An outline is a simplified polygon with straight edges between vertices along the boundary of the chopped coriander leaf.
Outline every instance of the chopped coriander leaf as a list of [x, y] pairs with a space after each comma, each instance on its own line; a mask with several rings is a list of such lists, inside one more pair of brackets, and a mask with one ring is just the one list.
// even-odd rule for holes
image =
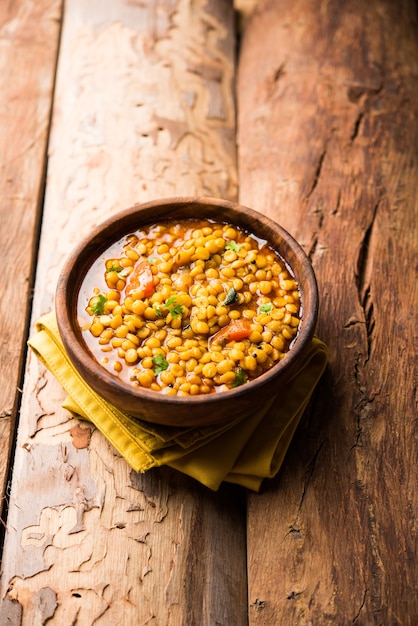
[[233, 240], [232, 240], [228, 242], [225, 247], [227, 250], [231, 250], [235, 252], [238, 252], [240, 249], [242, 247]]
[[154, 373], [157, 375], [164, 371], [168, 368], [168, 364], [169, 365], [167, 361], [161, 353], [155, 355], [152, 360], [154, 365]]
[[273, 309], [274, 308], [272, 303], [271, 302], [269, 303], [265, 303], [260, 305], [260, 312], [263, 313], [267, 313], [265, 314], [271, 313], [271, 312]]
[[104, 307], [107, 301], [107, 297], [102, 294], [98, 294], [97, 299], [96, 298], [92, 304], [91, 303], [91, 308], [94, 314], [96, 315], [100, 315], [104, 314], [105, 311]]
[[112, 263], [111, 266], [106, 269], [106, 273], [112, 272], [116, 272], [117, 273], [121, 272], [123, 268], [119, 264], [115, 263]]
[[120, 277], [125, 278], [129, 275], [129, 268], [125, 267], [125, 268], [116, 263], [111, 263], [113, 264], [106, 269], [106, 274], [113, 272], [117, 273]]
[[174, 319], [175, 319], [183, 314], [183, 308], [181, 304], [177, 303], [177, 299], [176, 296], [172, 296], [166, 300], [165, 305], [168, 310], [171, 314]]
[[242, 368], [238, 368], [238, 369], [235, 374], [235, 378], [233, 382], [232, 383], [232, 387], [237, 387], [243, 384], [246, 380], [246, 376], [245, 372]]
[[238, 297], [238, 295], [234, 287], [231, 287], [228, 292], [224, 300], [223, 304], [225, 305], [229, 305], [237, 301]]
[[147, 261], [148, 259], [148, 261], [151, 265], [155, 264], [156, 260], [157, 260], [156, 257], [148, 257]]

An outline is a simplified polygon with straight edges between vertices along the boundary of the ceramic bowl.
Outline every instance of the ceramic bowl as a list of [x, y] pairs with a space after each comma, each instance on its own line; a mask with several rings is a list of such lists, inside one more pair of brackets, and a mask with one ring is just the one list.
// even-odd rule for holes
[[[312, 339], [316, 325], [318, 308], [318, 293], [316, 280], [310, 261], [301, 247], [287, 231], [267, 217], [247, 207], [219, 199], [194, 197], [164, 199], [137, 205], [116, 214], [94, 229], [75, 249], [66, 261], [60, 275], [56, 292], [56, 312], [59, 331], [68, 355], [74, 366], [91, 388], [113, 405], [138, 419], [154, 423], [182, 427], [220, 424], [251, 413], [263, 403], [294, 375]], [[152, 224], [159, 220], [193, 218], [197, 217], [226, 222], [240, 227], [267, 241], [284, 258], [297, 280], [301, 297], [302, 317], [298, 334], [285, 358], [274, 365], [270, 370], [248, 383], [227, 391], [191, 396], [168, 396], [155, 391], [130, 385], [109, 372], [94, 359], [85, 344], [77, 320], [77, 302], [81, 284], [92, 263], [113, 243], [142, 226]]]

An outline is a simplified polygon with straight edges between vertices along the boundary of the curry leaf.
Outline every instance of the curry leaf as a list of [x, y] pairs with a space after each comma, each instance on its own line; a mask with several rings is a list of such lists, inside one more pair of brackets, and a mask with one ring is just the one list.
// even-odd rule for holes
[[229, 305], [237, 301], [238, 297], [238, 295], [234, 287], [231, 287], [228, 292], [223, 303], [225, 305]]

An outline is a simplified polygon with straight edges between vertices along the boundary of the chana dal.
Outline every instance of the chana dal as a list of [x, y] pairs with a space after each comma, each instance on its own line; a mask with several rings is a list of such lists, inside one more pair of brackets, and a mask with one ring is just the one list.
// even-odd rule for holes
[[235, 226], [214, 221], [186, 219], [180, 222], [168, 221], [151, 225], [127, 236], [113, 245], [95, 263], [84, 280], [79, 299], [79, 323], [89, 350], [103, 367], [126, 382], [165, 394], [182, 396], [220, 392], [250, 382], [285, 357], [298, 332], [301, 312], [300, 297], [297, 283], [286, 263], [266, 242]]

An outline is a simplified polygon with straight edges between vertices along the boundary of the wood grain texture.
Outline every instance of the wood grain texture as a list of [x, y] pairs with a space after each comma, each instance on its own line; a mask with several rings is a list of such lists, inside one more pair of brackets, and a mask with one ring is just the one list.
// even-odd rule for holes
[[[240, 489], [226, 488], [215, 494], [177, 473], [163, 469], [136, 476], [99, 432], [71, 418], [60, 406], [64, 396], [60, 385], [30, 355], [24, 391], [1, 580], [2, 615], [17, 624], [125, 624], [226, 624], [240, 626], [246, 623], [245, 523]], [[52, 307], [58, 274], [64, 259], [80, 236], [117, 210], [141, 201], [174, 195], [209, 195], [236, 198], [235, 117], [233, 97], [234, 47], [232, 6], [225, 0], [212, 1], [165, 0], [136, 3], [114, 0], [66, 1], [54, 105], [47, 182], [32, 321]]]
[[2, 382], [0, 390], [0, 502], [2, 504], [20, 394], [19, 389], [22, 369], [30, 299], [32, 264], [38, 228], [39, 211], [43, 190], [46, 149], [60, 26], [61, 0], [28, 1], [18, 0], [0, 3], [0, 198], [0, 248], [3, 260], [3, 285], [0, 303], [0, 378]]
[[299, 240], [311, 258], [318, 278], [321, 303], [318, 333], [330, 346], [330, 364], [310, 411], [300, 426], [280, 476], [259, 496], [250, 496], [248, 538], [250, 623], [255, 625], [380, 624], [413, 626], [418, 617], [417, 574], [417, 356], [418, 104], [418, 51], [416, 2], [405, 0], [395, 3], [385, 0], [368, 3], [345, 1], [261, 0], [249, 22], [243, 39], [238, 76], [238, 124], [240, 201], [275, 218]]

